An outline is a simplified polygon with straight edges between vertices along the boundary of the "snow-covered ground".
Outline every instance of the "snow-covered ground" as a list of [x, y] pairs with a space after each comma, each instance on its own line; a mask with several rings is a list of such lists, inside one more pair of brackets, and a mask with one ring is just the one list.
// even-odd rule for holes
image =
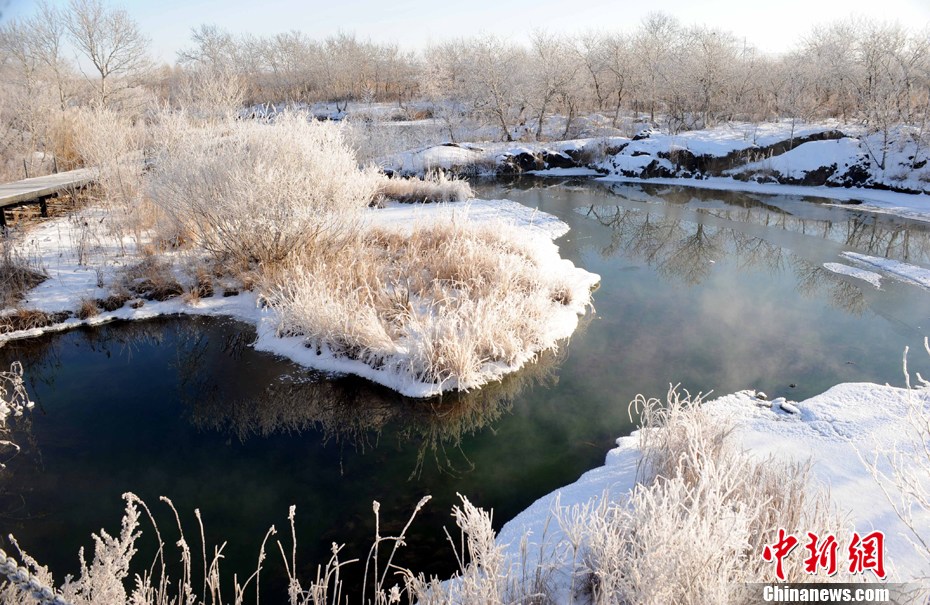
[[[92, 227], [105, 222], [109, 217], [101, 209], [92, 209], [76, 217], [52, 219], [39, 225], [19, 245], [22, 254], [46, 270], [50, 278], [27, 293], [19, 307], [49, 312], [76, 311], [82, 302], [106, 298], [121, 269], [139, 262], [143, 258], [129, 237], [121, 241]], [[73, 317], [51, 326], [0, 334], [0, 344], [9, 340], [36, 336], [44, 332], [65, 330], [82, 325], [95, 325], [115, 320], [145, 319], [169, 314], [226, 315], [255, 325], [258, 335], [253, 347], [286, 357], [302, 365], [323, 371], [354, 374], [384, 385], [408, 396], [423, 397], [440, 394], [441, 385], [416, 381], [412, 377], [381, 369], [376, 369], [360, 361], [309, 348], [302, 337], [278, 337], [277, 332], [279, 322], [274, 310], [263, 304], [258, 295], [247, 291], [235, 296], [224, 296], [223, 288], [217, 288], [213, 296], [197, 298], [178, 297], [164, 301], [145, 300], [138, 309], [129, 303], [116, 311], [106, 312], [84, 319]], [[406, 230], [433, 222], [453, 219], [514, 227], [533, 246], [548, 272], [563, 276], [572, 289], [572, 304], [559, 305], [552, 325], [547, 326], [547, 334], [554, 342], [570, 336], [577, 326], [579, 314], [584, 314], [589, 291], [599, 282], [599, 277], [575, 266], [560, 256], [554, 240], [568, 231], [568, 225], [551, 215], [507, 200], [473, 200], [465, 203], [432, 204], [389, 204], [384, 208], [368, 210], [364, 220], [374, 225], [391, 229]], [[182, 286], [190, 284], [194, 278], [185, 272], [184, 251], [168, 254], [174, 276]], [[513, 367], [487, 366], [489, 381], [520, 368], [533, 354], [529, 353]]]
[[865, 281], [877, 288], [881, 288], [881, 274], [840, 263], [835, 263], [829, 262], [823, 264], [824, 268], [832, 272], [839, 274], [844, 275]]
[[530, 174], [554, 177], [600, 176], [601, 180], [688, 186], [711, 189], [816, 197], [854, 203], [854, 210], [892, 214], [910, 219], [930, 221], [930, 147], [920, 134], [903, 128], [891, 131], [886, 145], [883, 133], [868, 133], [858, 126], [830, 122], [803, 124], [784, 121], [762, 124], [732, 123], [709, 129], [670, 134], [647, 130], [632, 138], [613, 136], [548, 142], [476, 143], [429, 146], [394, 154], [379, 160], [383, 167], [403, 173], [421, 174], [437, 168], [463, 174]]
[[[760, 460], [770, 457], [777, 461], [812, 462], [812, 478], [815, 486], [828, 488], [838, 510], [849, 512], [852, 523], [861, 536], [877, 529], [885, 534], [885, 564], [890, 582], [909, 582], [930, 577], [930, 562], [914, 546], [914, 537], [883, 492], [866, 463], [877, 462], [877, 471], [888, 474], [890, 467], [885, 455], [895, 443], [906, 458], [913, 453], [913, 441], [906, 440], [914, 431], [912, 411], [920, 406], [930, 415], [930, 387], [912, 390], [866, 383], [849, 383], [836, 386], [822, 394], [799, 403], [761, 400], [753, 391], [738, 392], [706, 403], [705, 408], [725, 422], [732, 422], [735, 427], [734, 435], [741, 445]], [[584, 474], [576, 481], [541, 498], [505, 525], [498, 534], [498, 543], [506, 546], [507, 557], [519, 568], [522, 564], [521, 539], [529, 531], [528, 568], [534, 570], [542, 542], [550, 554], [563, 537], [555, 519], [557, 510], [607, 497], [613, 500], [621, 500], [635, 485], [641, 453], [636, 433], [617, 440], [618, 446], [607, 454], [605, 464]], [[923, 539], [930, 539], [930, 510], [911, 508], [914, 526], [923, 532]], [[554, 585], [566, 591], [568, 562], [563, 560], [563, 566], [554, 573]], [[930, 475], [922, 475], [917, 468], [916, 482], [930, 493]], [[804, 555], [796, 553], [785, 564], [800, 565]], [[893, 488], [887, 487], [893, 500], [901, 495]], [[562, 594], [563, 602], [568, 602], [567, 594]]]
[[895, 279], [930, 290], [930, 269], [928, 269], [899, 261], [847, 251], [841, 255], [853, 262], [866, 267], [879, 270]]

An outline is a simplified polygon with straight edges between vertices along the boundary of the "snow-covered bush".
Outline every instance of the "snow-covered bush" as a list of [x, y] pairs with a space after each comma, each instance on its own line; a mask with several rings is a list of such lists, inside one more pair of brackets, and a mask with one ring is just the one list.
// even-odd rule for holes
[[[104, 226], [112, 231], [121, 240], [126, 236], [133, 236], [137, 245], [142, 239], [143, 233], [153, 226], [158, 217], [157, 210], [143, 196], [144, 147], [146, 131], [143, 125], [134, 122], [125, 114], [109, 109], [96, 108], [79, 110], [75, 118], [75, 146], [85, 166], [89, 167], [95, 172], [95, 184], [101, 191], [100, 201], [107, 211], [108, 218]], [[96, 224], [90, 227], [96, 229]]]
[[337, 123], [310, 121], [305, 114], [282, 114], [272, 122], [234, 121], [209, 129], [198, 128], [179, 117], [166, 118], [148, 181], [151, 197], [168, 218], [179, 238], [190, 238], [197, 245], [221, 259], [230, 259], [250, 265], [272, 266], [325, 241], [352, 232], [359, 211], [367, 206], [375, 193], [378, 177], [376, 170], [359, 170], [353, 151], [344, 143], [343, 130]]
[[550, 271], [553, 250], [544, 249], [515, 230], [452, 218], [418, 226], [410, 233], [386, 228], [367, 228], [352, 245], [352, 254], [334, 258], [308, 258], [288, 269], [287, 280], [273, 275], [264, 292], [280, 317], [279, 334], [304, 338], [307, 346], [336, 357], [361, 361], [374, 369], [395, 376], [399, 386], [410, 382], [436, 385], [444, 389], [468, 389], [478, 387], [524, 364], [540, 351], [555, 347], [567, 314], [573, 318], [591, 301], [588, 283], [571, 283], [572, 272]]
[[379, 195], [385, 198], [406, 203], [435, 202], [460, 202], [474, 197], [474, 193], [470, 185], [466, 180], [447, 176], [443, 171], [430, 173], [424, 177], [398, 178], [386, 178], [381, 181], [378, 188]]
[[5, 431], [7, 427], [7, 421], [10, 416], [21, 416], [25, 409], [31, 408], [34, 404], [30, 399], [26, 390], [23, 378], [23, 365], [19, 362], [14, 362], [8, 371], [0, 371], [0, 431]]
[[[894, 445], [880, 452], [866, 454], [865, 463], [890, 503], [895, 513], [910, 533], [908, 539], [919, 554], [930, 563], [930, 527], [920, 520], [930, 514], [930, 408], [925, 397], [915, 396], [915, 388], [926, 392], [930, 387], [930, 381], [916, 372], [916, 386], [912, 386], [912, 379], [907, 366], [908, 349], [904, 351], [904, 371], [908, 388], [906, 394], [908, 411], [905, 431]], [[930, 339], [924, 338], [925, 351], [930, 355]]]
[[[593, 603], [635, 603], [644, 605], [670, 603], [735, 603], [743, 583], [767, 581], [772, 567], [760, 557], [765, 545], [776, 542], [778, 528], [834, 535], [843, 527], [839, 518], [832, 512], [827, 494], [811, 491], [808, 466], [779, 464], [769, 460], [758, 460], [740, 448], [729, 435], [733, 427], [700, 407], [701, 397], [682, 396], [673, 387], [664, 402], [640, 397], [633, 403], [642, 406], [643, 427], [639, 432], [642, 455], [640, 481], [626, 500], [612, 502], [604, 498], [581, 515], [564, 515], [575, 525], [566, 533], [581, 535], [583, 559], [579, 571], [588, 581], [575, 584], [589, 587]], [[786, 568], [788, 582], [819, 581], [796, 566]], [[830, 581], [856, 581], [842, 570]]]

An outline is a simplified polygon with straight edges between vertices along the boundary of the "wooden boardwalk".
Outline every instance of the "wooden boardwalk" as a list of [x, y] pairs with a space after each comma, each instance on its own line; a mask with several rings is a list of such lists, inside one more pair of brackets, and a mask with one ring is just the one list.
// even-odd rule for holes
[[46, 201], [50, 198], [65, 192], [84, 187], [91, 183], [94, 179], [93, 171], [89, 169], [79, 169], [66, 172], [31, 178], [4, 184], [0, 184], [0, 226], [6, 224], [4, 209], [31, 203], [40, 203], [43, 217], [47, 214]]

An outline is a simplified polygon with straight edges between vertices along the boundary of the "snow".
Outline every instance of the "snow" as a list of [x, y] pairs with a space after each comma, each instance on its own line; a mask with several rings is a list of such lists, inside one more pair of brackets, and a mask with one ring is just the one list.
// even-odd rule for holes
[[689, 131], [673, 135], [664, 135], [670, 139], [672, 144], [689, 150], [696, 155], [704, 155], [725, 156], [733, 151], [746, 149], [756, 146], [765, 146], [774, 144], [792, 137], [798, 138], [837, 128], [838, 122], [828, 121], [819, 123], [801, 124], [794, 123], [790, 120], [758, 124], [746, 123], [727, 123], [715, 128]]
[[480, 162], [484, 156], [480, 151], [457, 146], [442, 145], [406, 152], [392, 157], [390, 164], [384, 166], [403, 173], [425, 173], [438, 168], [449, 170], [460, 167], [473, 165]]
[[[116, 269], [140, 260], [124, 251], [135, 246], [129, 241], [121, 241], [114, 237], [97, 237], [94, 227], [109, 219], [108, 212], [101, 209], [91, 209], [76, 217], [55, 219], [43, 222], [28, 232], [19, 247], [25, 256], [46, 270], [50, 278], [27, 293], [23, 306], [50, 312], [75, 310], [82, 299], [106, 297], [107, 291], [97, 287], [99, 269], [100, 279], [107, 280], [112, 277]], [[96, 268], [81, 262], [77, 256], [83, 254], [87, 256], [93, 255], [98, 261]]]
[[[905, 582], [925, 577], [928, 563], [912, 545], [909, 532], [876, 482], [864, 461], [877, 461], [880, 472], [889, 473], [889, 466], [882, 456], [891, 444], [899, 443], [909, 430], [909, 411], [916, 405], [930, 410], [930, 388], [911, 390], [867, 383], [847, 383], [835, 386], [824, 393], [799, 403], [777, 399], [766, 403], [763, 394], [745, 390], [703, 404], [711, 413], [735, 425], [734, 436], [742, 447], [760, 460], [771, 459], [787, 462], [812, 462], [812, 483], [828, 488], [834, 503], [840, 511], [848, 511], [852, 523], [860, 534], [877, 530], [884, 531], [886, 542], [886, 563], [890, 582]], [[497, 537], [510, 561], [521, 566], [521, 539], [527, 531], [530, 535], [528, 568], [534, 570], [541, 544], [544, 552], [552, 554], [563, 537], [554, 516], [557, 510], [606, 498], [620, 500], [635, 486], [640, 456], [638, 433], [617, 439], [617, 447], [607, 454], [604, 465], [587, 472], [576, 481], [541, 498], [503, 526]], [[916, 527], [930, 532], [930, 511], [913, 511]], [[555, 572], [554, 583], [564, 587], [569, 570], [564, 567]], [[930, 490], [930, 476], [917, 478]]]
[[519, 228], [538, 239], [554, 240], [568, 232], [568, 225], [553, 215], [530, 208], [522, 204], [508, 200], [472, 200], [460, 203], [436, 204], [407, 204], [396, 202], [388, 202], [381, 208], [369, 214], [368, 218], [380, 226], [408, 230], [433, 221], [442, 221], [457, 217], [468, 221], [498, 223]]
[[782, 154], [764, 160], [739, 167], [736, 171], [740, 172], [764, 169], [774, 170], [787, 177], [798, 179], [803, 178], [807, 172], [813, 171], [825, 166], [836, 165], [841, 171], [856, 162], [862, 154], [860, 140], [848, 138], [808, 142]]
[[854, 267], [840, 263], [835, 263], [829, 262], [823, 264], [824, 268], [832, 272], [843, 275], [866, 281], [876, 288], [880, 288], [881, 284], [881, 275], [870, 271]]
[[[83, 300], [104, 298], [110, 293], [96, 284], [112, 282], [118, 270], [141, 260], [132, 242], [101, 235], [91, 226], [104, 224], [110, 217], [103, 210], [93, 209], [76, 217], [51, 219], [36, 227], [20, 245], [21, 252], [46, 268], [50, 278], [28, 293], [20, 307], [48, 311], [75, 311]], [[119, 319], [132, 320], [175, 314], [227, 316], [255, 325], [257, 333], [255, 349], [280, 355], [302, 365], [322, 371], [358, 375], [412, 397], [425, 397], [441, 394], [441, 385], [419, 382], [394, 371], [375, 369], [359, 361], [336, 355], [329, 351], [306, 348], [303, 337], [277, 337], [278, 319], [274, 311], [263, 304], [258, 295], [248, 292], [226, 298], [218, 288], [215, 296], [188, 301], [180, 297], [163, 302], [147, 301], [137, 310], [128, 306], [83, 320], [72, 318], [52, 326], [0, 335], [0, 343], [84, 325], [95, 325]], [[452, 218], [513, 228], [532, 245], [548, 271], [563, 275], [574, 293], [573, 304], [559, 306], [546, 334], [552, 342], [569, 337], [577, 327], [579, 315], [584, 314], [586, 295], [599, 281], [599, 276], [580, 269], [560, 256], [554, 240], [569, 231], [568, 225], [551, 215], [509, 200], [474, 200], [469, 202], [441, 204], [388, 204], [385, 208], [369, 209], [365, 221], [384, 228], [405, 230]], [[529, 351], [511, 366], [488, 364], [482, 369], [491, 381], [516, 370], [533, 357], [533, 351]], [[177, 267], [175, 276], [182, 284], [193, 279]], [[183, 251], [174, 258], [180, 268], [184, 266]]]
[[576, 177], [601, 176], [601, 173], [593, 169], [580, 167], [578, 168], [552, 168], [544, 170], [529, 171], [528, 174], [544, 177]]
[[844, 257], [858, 264], [877, 269], [897, 280], [930, 290], [930, 269], [895, 260], [878, 257], [848, 251], [841, 253]]
[[874, 194], [883, 193], [887, 195], [872, 195], [873, 191], [856, 199], [871, 200], [852, 207], [848, 206], [840, 206], [847, 209], [867, 212], [875, 214], [885, 214], [918, 221], [930, 222], [930, 196], [923, 194], [911, 195], [900, 193], [875, 191]]
[[671, 171], [673, 168], [672, 164], [666, 159], [661, 159], [648, 154], [641, 155], [617, 155], [612, 162], [612, 166], [619, 171], [625, 171], [637, 173], [643, 170], [655, 161], [658, 165]]

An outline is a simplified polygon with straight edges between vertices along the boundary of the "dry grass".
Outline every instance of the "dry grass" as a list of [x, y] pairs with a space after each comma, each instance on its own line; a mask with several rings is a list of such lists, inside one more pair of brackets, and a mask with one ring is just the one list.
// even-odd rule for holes
[[21, 301], [25, 293], [31, 289], [36, 287], [47, 279], [46, 274], [27, 264], [11, 259], [4, 259], [0, 264], [0, 307], [8, 307], [16, 304]]
[[[826, 493], [812, 491], [807, 466], [780, 464], [772, 460], [756, 460], [729, 436], [733, 427], [700, 407], [700, 397], [683, 396], [671, 388], [666, 401], [636, 399], [643, 409], [644, 428], [640, 432], [642, 454], [641, 481], [625, 502], [602, 501], [571, 530], [586, 536], [582, 568], [594, 603], [732, 603], [742, 582], [763, 582], [772, 576], [771, 565], [760, 558], [764, 545], [776, 542], [778, 529], [839, 535], [845, 525], [832, 510]], [[785, 570], [790, 582], [822, 581], [789, 564]], [[842, 571], [830, 581], [858, 581]]]
[[31, 260], [21, 251], [23, 247], [20, 241], [20, 232], [8, 230], [0, 236], [0, 280], [0, 308], [7, 308], [18, 304], [23, 298], [26, 292], [39, 285], [47, 279], [47, 275], [37, 262]]
[[128, 292], [150, 300], [163, 301], [184, 294], [184, 289], [175, 276], [171, 264], [153, 255], [145, 258], [140, 262], [123, 270], [121, 274], [121, 286]]
[[99, 195], [98, 200], [108, 212], [107, 228], [121, 241], [125, 238], [132, 238], [138, 247], [145, 240], [148, 232], [159, 219], [159, 210], [143, 196], [144, 149], [146, 132], [142, 124], [132, 122], [127, 116], [115, 111], [99, 108], [81, 110], [74, 117], [74, 134], [75, 146], [84, 165], [94, 167]]
[[130, 298], [130, 294], [121, 288], [119, 288], [114, 293], [103, 299], [98, 299], [96, 302], [96, 306], [102, 310], [108, 312], [113, 312], [123, 307]]
[[43, 328], [60, 323], [71, 317], [72, 313], [67, 311], [49, 313], [43, 311], [32, 309], [17, 309], [0, 316], [0, 334], [5, 334], [13, 332]]
[[48, 149], [55, 160], [55, 164], [60, 172], [74, 169], [80, 167], [83, 162], [79, 148], [78, 140], [80, 135], [78, 131], [77, 116], [75, 112], [70, 111], [56, 114], [49, 125], [47, 145]]
[[423, 177], [404, 178], [400, 177], [382, 179], [379, 183], [378, 194], [381, 198], [407, 203], [446, 202], [460, 202], [474, 197], [474, 193], [470, 185], [466, 180], [447, 176], [442, 170]]
[[77, 310], [76, 315], [79, 319], [84, 320], [97, 316], [100, 312], [100, 309], [98, 308], [97, 301], [89, 299], [82, 299]]
[[287, 279], [273, 275], [263, 290], [280, 317], [279, 333], [284, 336], [302, 336], [310, 348], [355, 360], [418, 382], [438, 385], [444, 389], [468, 389], [477, 387], [527, 362], [534, 354], [557, 345], [550, 333], [568, 299], [590, 300], [588, 291], [581, 292], [546, 267], [546, 260], [533, 243], [506, 227], [449, 220], [419, 227], [412, 234], [370, 227], [353, 242], [351, 256], [336, 259], [307, 257], [286, 271]]
[[193, 272], [191, 282], [187, 289], [186, 296], [190, 302], [196, 302], [203, 298], [213, 297], [215, 290], [212, 276], [204, 267], [198, 266]]

